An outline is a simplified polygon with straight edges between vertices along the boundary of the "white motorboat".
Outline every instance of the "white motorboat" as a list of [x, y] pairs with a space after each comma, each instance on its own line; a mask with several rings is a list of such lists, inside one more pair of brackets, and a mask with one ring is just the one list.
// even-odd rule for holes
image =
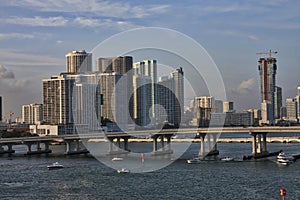
[[49, 170], [54, 169], [58, 169], [63, 168], [63, 165], [57, 162], [53, 163], [52, 165], [48, 165], [47, 167]]
[[226, 157], [221, 158], [220, 160], [223, 161], [234, 161], [234, 158], [226, 156]]
[[125, 168], [123, 168], [119, 170], [116, 171], [120, 174], [129, 173], [131, 171]]
[[194, 159], [188, 159], [187, 162], [189, 164], [193, 164], [200, 163], [201, 162], [201, 158], [197, 157], [192, 158]]
[[114, 157], [113, 159], [112, 157], [112, 161], [123, 161], [123, 158], [118, 157]]
[[288, 157], [284, 152], [280, 152], [278, 156], [277, 157], [277, 161], [278, 163], [286, 165], [290, 163], [290, 159]]

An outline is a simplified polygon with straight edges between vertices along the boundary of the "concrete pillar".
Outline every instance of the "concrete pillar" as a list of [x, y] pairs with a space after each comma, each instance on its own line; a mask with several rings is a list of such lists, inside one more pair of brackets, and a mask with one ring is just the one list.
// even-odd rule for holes
[[117, 137], [117, 147], [121, 148], [121, 144], [120, 137]]
[[153, 136], [153, 152], [156, 152], [157, 150], [157, 139], [158, 137], [157, 136]]
[[0, 144], [0, 152], [3, 152], [4, 151], [4, 147], [3, 149], [2, 144]]
[[27, 153], [30, 152], [31, 152], [31, 143], [26, 143], [27, 147]]
[[8, 152], [12, 152], [13, 151], [12, 146], [14, 145], [10, 144], [7, 144], [8, 148]]
[[171, 135], [167, 135], [167, 148], [169, 152], [171, 149], [171, 138], [172, 136]]
[[217, 151], [217, 135], [215, 134], [213, 134], [213, 145], [214, 143], [213, 151]]
[[207, 134], [200, 134], [200, 138], [201, 144], [199, 155], [202, 159], [203, 158], [205, 157], [205, 140], [204, 142], [205, 136]]
[[44, 142], [45, 147], [45, 151], [49, 151], [50, 150], [49, 147], [49, 142]]
[[160, 135], [161, 149], [162, 152], [164, 149], [164, 135]]
[[125, 137], [123, 138], [124, 142], [124, 149], [125, 151], [129, 151], [128, 144], [128, 138]]
[[78, 139], [74, 141], [75, 143], [75, 147], [74, 151], [79, 151], [80, 147], [79, 149], [79, 140]]
[[211, 134], [207, 134], [206, 136], [208, 145], [208, 152], [210, 152], [211, 148], [211, 143], [210, 138]]
[[251, 133], [252, 139], [252, 154], [255, 155], [257, 154], [256, 141], [256, 133]]
[[41, 151], [40, 142], [41, 141], [37, 141], [36, 148], [37, 151]]
[[263, 133], [263, 148], [264, 146], [263, 151], [266, 152], [267, 152], [267, 138], [266, 137], [267, 133]]
[[258, 137], [257, 150], [258, 153], [262, 153], [262, 144], [261, 139], [261, 135], [259, 132]]
[[65, 139], [66, 147], [66, 153], [69, 153], [71, 150], [71, 146], [70, 141], [66, 140]]

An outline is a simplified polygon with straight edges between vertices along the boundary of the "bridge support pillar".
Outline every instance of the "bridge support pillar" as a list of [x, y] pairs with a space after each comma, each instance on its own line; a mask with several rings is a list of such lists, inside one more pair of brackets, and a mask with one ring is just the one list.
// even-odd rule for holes
[[269, 154], [267, 150], [267, 133], [260, 133], [262, 132], [256, 133], [250, 132], [250, 134], [252, 137], [252, 154], [253, 158], [257, 158]]
[[[153, 141], [153, 155], [170, 154], [174, 153], [173, 152], [171, 148], [171, 136], [172, 138], [173, 134], [157, 134], [153, 136], [152, 135]], [[160, 149], [158, 149], [158, 143], [157, 141], [159, 137], [160, 139]], [[167, 140], [167, 144], [165, 144], [165, 140], [164, 142], [165, 137]]]
[[[84, 154], [89, 153], [89, 152], [86, 148], [80, 149], [80, 146], [79, 139], [65, 139], [66, 147], [65, 155], [69, 155]], [[72, 148], [72, 143], [76, 143], [74, 145], [73, 151]]]
[[263, 133], [263, 147], [264, 147], [263, 151], [266, 152], [267, 152], [267, 141], [266, 137], [267, 133]]
[[201, 143], [200, 149], [199, 156], [200, 157], [203, 159], [204, 158], [206, 154], [205, 153], [205, 139], [206, 133], [201, 133], [199, 134]]

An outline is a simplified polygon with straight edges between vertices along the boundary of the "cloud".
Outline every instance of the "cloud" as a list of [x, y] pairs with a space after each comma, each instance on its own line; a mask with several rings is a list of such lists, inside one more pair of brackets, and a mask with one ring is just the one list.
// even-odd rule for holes
[[3, 17], [0, 21], [11, 24], [14, 24], [28, 26], [40, 26], [49, 27], [64, 26], [67, 24], [68, 20], [61, 16], [51, 17], [46, 18], [38, 16], [34, 16], [36, 17], [15, 17], [4, 19]]
[[0, 33], [0, 40], [11, 39], [33, 39], [35, 36], [31, 34], [15, 33]]
[[163, 13], [167, 11], [170, 6], [168, 5], [153, 5], [133, 6], [128, 3], [111, 1], [107, 1], [87, 0], [84, 1], [80, 0], [70, 0], [50, 1], [28, 0], [18, 1], [20, 0], [11, 0], [10, 2], [6, 2], [7, 5], [13, 6], [26, 7], [40, 11], [49, 12], [57, 12], [76, 13], [78, 16], [78, 13], [92, 13], [97, 16], [113, 17], [118, 18], [142, 18], [149, 15]]
[[253, 35], [249, 35], [249, 37], [248, 35], [249, 39], [256, 41], [260, 40], [259, 39], [257, 36]]
[[90, 18], [78, 17], [74, 19], [73, 24], [73, 25], [85, 27], [90, 27], [94, 28], [101, 27], [115, 28], [123, 30], [140, 27], [140, 26], [134, 24], [128, 21], [122, 21], [118, 20], [116, 21], [109, 19], [102, 20], [100, 19]]
[[54, 58], [50, 56], [44, 55], [31, 54], [19, 52], [17, 50], [5, 49], [0, 49], [0, 57], [6, 59], [1, 62], [6, 65], [22, 66], [26, 65], [33, 66], [57, 66], [64, 65], [65, 61], [64, 59]]
[[8, 71], [4, 66], [0, 64], [0, 79], [14, 79], [14, 77], [15, 77], [13, 72], [12, 71]]
[[234, 88], [233, 91], [234, 93], [243, 94], [247, 94], [251, 93], [251, 92], [255, 86], [255, 80], [257, 79], [253, 78], [250, 78], [250, 79], [242, 81], [235, 90]]

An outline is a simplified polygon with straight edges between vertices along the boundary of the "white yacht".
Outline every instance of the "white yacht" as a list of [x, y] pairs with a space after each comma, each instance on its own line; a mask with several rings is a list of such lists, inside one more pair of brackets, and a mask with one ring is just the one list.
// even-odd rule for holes
[[63, 165], [57, 162], [53, 163], [52, 165], [48, 165], [47, 167], [49, 170], [54, 169], [58, 169], [63, 168]]
[[197, 157], [192, 158], [194, 159], [188, 159], [187, 162], [189, 164], [193, 164], [200, 163], [201, 162], [201, 158]]
[[223, 161], [234, 161], [234, 158], [226, 156], [226, 157], [221, 158], [220, 160]]
[[123, 158], [118, 157], [114, 157], [113, 159], [112, 157], [112, 161], [123, 161]]
[[277, 161], [278, 163], [286, 165], [290, 163], [290, 159], [288, 157], [284, 152], [280, 152], [278, 156], [277, 157]]
[[125, 168], [123, 168], [119, 170], [116, 171], [120, 174], [127, 173], [128, 173], [131, 171]]

